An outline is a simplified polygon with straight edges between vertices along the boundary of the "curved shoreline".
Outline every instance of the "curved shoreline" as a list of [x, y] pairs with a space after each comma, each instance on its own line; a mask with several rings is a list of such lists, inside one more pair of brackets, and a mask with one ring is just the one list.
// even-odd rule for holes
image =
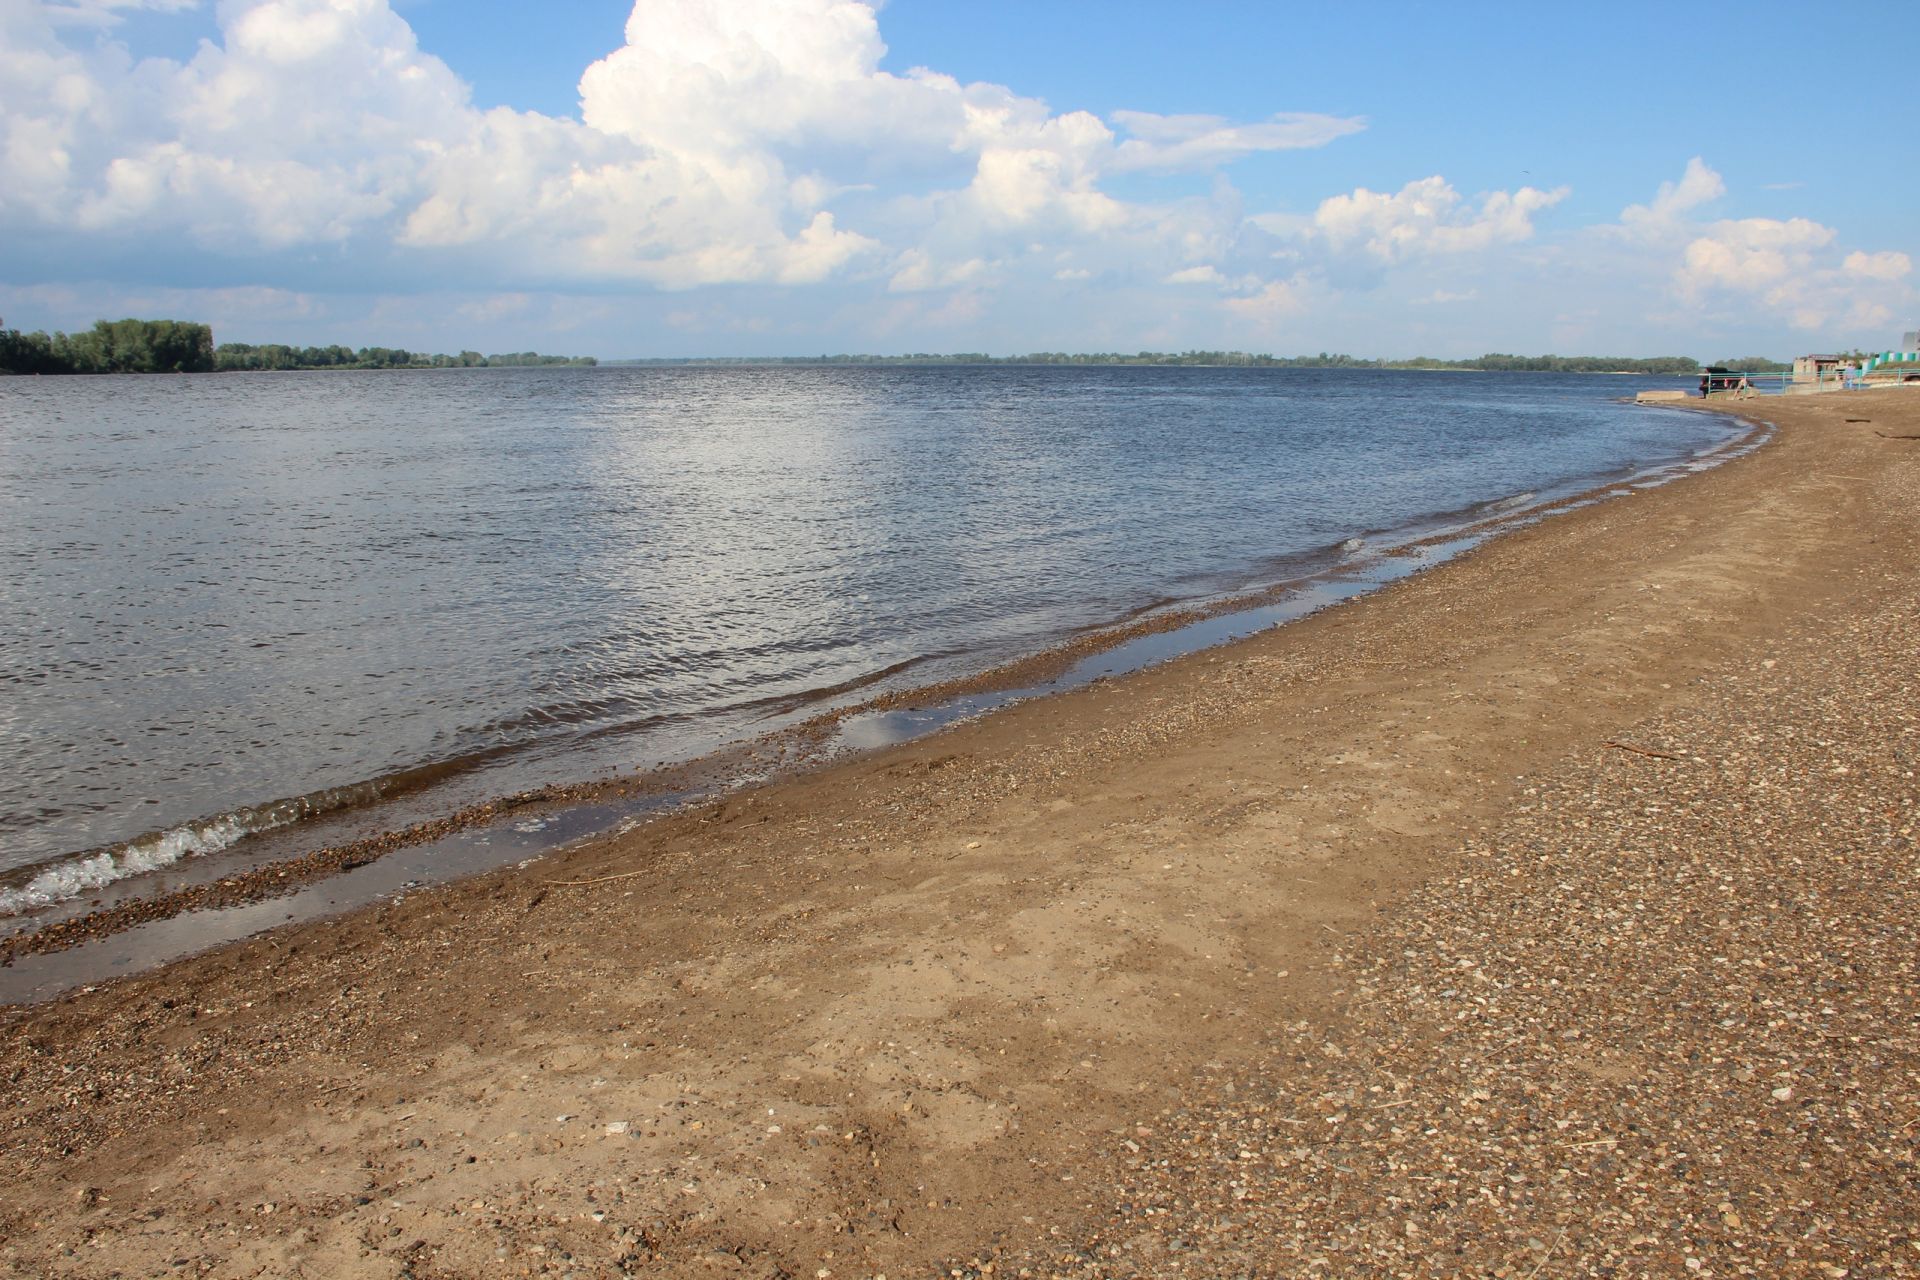
[[[73, 908], [88, 892], [0, 921], [13, 930], [0, 937], [0, 1002], [48, 999], [84, 983], [140, 972], [290, 921], [317, 919], [367, 907], [396, 891], [391, 882], [265, 923], [208, 928], [203, 942], [174, 941], [164, 953], [130, 967], [122, 959], [69, 967], [66, 976], [25, 993], [13, 970], [19, 961], [106, 940], [125, 931], [201, 912], [232, 911], [291, 896], [402, 850], [415, 850], [493, 826], [507, 814], [547, 817], [557, 808], [593, 806], [608, 813], [601, 830], [515, 850], [490, 864], [459, 860], [448, 875], [425, 871], [405, 887], [447, 883], [608, 834], [670, 811], [717, 801], [744, 785], [770, 784], [934, 734], [957, 723], [1038, 697], [1049, 697], [1165, 661], [1232, 643], [1257, 630], [1287, 624], [1454, 559], [1491, 539], [1632, 490], [1671, 483], [1764, 447], [1771, 427], [1753, 409], [1664, 404], [1647, 406], [1657, 411], [1684, 408], [1746, 423], [1749, 429], [1691, 457], [1653, 464], [1557, 497], [1517, 504], [1514, 497], [1413, 520], [1382, 544], [1367, 543], [1365, 560], [1329, 559], [1359, 538], [1299, 558], [1316, 568], [1253, 590], [1148, 607], [1120, 622], [1091, 626], [1048, 647], [970, 674], [878, 694], [731, 744], [715, 752], [630, 776], [561, 782], [487, 799], [371, 836], [321, 846], [157, 893], [140, 895], [135, 879], [118, 882], [121, 900], [87, 910]], [[1140, 641], [1238, 617], [1249, 620], [1245, 630], [1164, 646], [1143, 661], [1095, 674], [1077, 669]], [[862, 744], [848, 739], [847, 723], [905, 711], [920, 712], [918, 727]], [[1323, 599], [1314, 596], [1331, 584], [1355, 586]], [[430, 763], [403, 772], [410, 775], [440, 768]]]
[[1868, 433], [1920, 429], [1920, 396], [1889, 390], [1778, 406], [1774, 445], [1693, 478], [1528, 527], [1335, 611], [664, 818], [540, 861], [252, 939], [44, 1005], [0, 1010], [4, 1264], [23, 1274], [113, 1275], [168, 1261], [209, 1274], [815, 1273], [1139, 1275], [1230, 1274], [1359, 1257], [1404, 1270], [1681, 1274], [1685, 1255], [1782, 1275], [1907, 1263], [1912, 1209], [1897, 1163], [1915, 1155], [1914, 930], [1916, 695], [1899, 645], [1920, 610], [1920, 451]]

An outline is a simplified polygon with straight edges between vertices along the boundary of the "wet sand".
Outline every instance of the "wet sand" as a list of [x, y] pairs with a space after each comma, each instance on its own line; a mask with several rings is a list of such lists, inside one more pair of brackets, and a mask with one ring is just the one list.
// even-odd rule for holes
[[1004, 712], [917, 744], [721, 801], [555, 858], [251, 941], [3, 1018], [0, 1263], [18, 1275], [577, 1275], [1265, 1274], [1903, 1274], [1919, 1268], [1913, 1163], [1920, 1122], [1913, 834], [1920, 704], [1911, 686], [1920, 442], [1919, 394], [1889, 391], [1743, 405], [1781, 424], [1774, 444], [1711, 472], [1554, 518], [1366, 598], [1221, 650]]

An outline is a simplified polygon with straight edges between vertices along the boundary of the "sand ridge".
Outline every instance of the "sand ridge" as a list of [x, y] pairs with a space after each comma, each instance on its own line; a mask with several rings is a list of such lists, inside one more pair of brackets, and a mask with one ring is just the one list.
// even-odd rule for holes
[[[722, 801], [570, 854], [333, 921], [291, 929], [5, 1018], [3, 1162], [14, 1192], [0, 1211], [0, 1261], [19, 1274], [400, 1275], [904, 1275], [988, 1266], [1153, 1273], [1112, 1244], [1114, 1207], [1171, 1118], [1289, 1077], [1298, 1037], [1335, 1045], [1371, 993], [1398, 983], [1382, 957], [1430, 894], [1569, 767], [1661, 764], [1606, 742], [1663, 750], [1644, 727], [1712, 703], [1724, 674], [1821, 619], [1873, 617], [1912, 598], [1914, 450], [1846, 417], [1913, 430], [1920, 397], [1892, 391], [1765, 405], [1782, 430], [1771, 446], [1709, 473], [1562, 516], [1372, 596], [1240, 644], [996, 715], [912, 746]], [[1188, 1205], [1227, 1182], [1208, 1164], [1188, 1173]], [[1339, 1232], [1342, 1200], [1315, 1210], [1309, 1234]]]

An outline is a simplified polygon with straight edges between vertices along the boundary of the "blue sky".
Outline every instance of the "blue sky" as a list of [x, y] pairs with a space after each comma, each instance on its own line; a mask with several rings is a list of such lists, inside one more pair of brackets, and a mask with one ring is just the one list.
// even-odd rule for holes
[[1863, 5], [1814, 24], [1800, 5], [1615, 4], [1593, 10], [1500, 4], [1303, 5], [1029, 4], [827, 0], [553, 0], [537, 8], [481, 0], [0, 0], [0, 315], [17, 327], [77, 328], [122, 313], [210, 320], [220, 339], [652, 355], [1213, 348], [1456, 356], [1491, 350], [1725, 356], [1888, 344], [1919, 322], [1920, 180], [1903, 160], [1914, 102], [1886, 33], [1905, 20], [1891, 5]]

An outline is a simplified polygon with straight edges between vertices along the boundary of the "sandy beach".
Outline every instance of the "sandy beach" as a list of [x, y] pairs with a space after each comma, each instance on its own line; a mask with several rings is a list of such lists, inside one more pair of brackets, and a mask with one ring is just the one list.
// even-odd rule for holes
[[334, 920], [296, 926], [37, 1007], [1, 1011], [0, 1266], [15, 1276], [735, 1276], [1112, 1275], [1881, 1276], [1919, 1273], [1920, 891], [1915, 879], [1920, 707], [1910, 664], [1920, 615], [1920, 394], [1891, 390], [1741, 404], [1779, 427], [1771, 444], [1709, 472], [1560, 515], [1362, 599], [1225, 648], [996, 714], [920, 742], [713, 802], [617, 838]]

